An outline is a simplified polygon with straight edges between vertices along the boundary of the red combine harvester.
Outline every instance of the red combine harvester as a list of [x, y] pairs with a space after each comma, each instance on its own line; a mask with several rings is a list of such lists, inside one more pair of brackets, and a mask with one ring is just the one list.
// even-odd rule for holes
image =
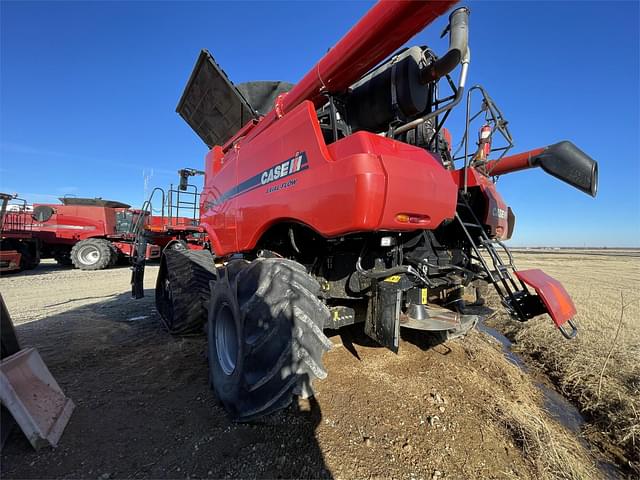
[[26, 269], [32, 269], [38, 266], [40, 258], [39, 240], [34, 237], [30, 223], [25, 220], [28, 214], [26, 201], [10, 194], [0, 193], [0, 272], [15, 272]]
[[[321, 356], [332, 344], [322, 331], [362, 322], [366, 333], [381, 345], [397, 352], [402, 328], [421, 330], [445, 339], [464, 335], [490, 312], [479, 295], [489, 283], [494, 286], [507, 312], [520, 322], [547, 313], [567, 339], [576, 335], [574, 303], [560, 283], [539, 270], [517, 270], [511, 254], [503, 242], [512, 236], [516, 218], [496, 189], [495, 177], [535, 166], [594, 197], [597, 189], [597, 162], [567, 141], [507, 157], [513, 141], [502, 112], [480, 85], [464, 90], [470, 61], [468, 42], [469, 9], [458, 8], [449, 15], [449, 50], [440, 57], [427, 47], [397, 48], [455, 4], [451, 1], [381, 2], [375, 5], [294, 87], [278, 82], [256, 82], [235, 86], [207, 51], [202, 51], [176, 110], [211, 149], [205, 159], [205, 179], [200, 201], [199, 227], [206, 233], [203, 250], [164, 248], [156, 289], [156, 305], [164, 326], [172, 333], [194, 332], [206, 325], [210, 379], [218, 398], [236, 420], [251, 420], [288, 405], [293, 394], [312, 395], [312, 379], [326, 377]], [[466, 95], [466, 132], [455, 150], [445, 124], [451, 111]], [[134, 297], [143, 296], [144, 258], [135, 260], [132, 280]], [[476, 126], [480, 132], [477, 143], [469, 137]]]
[[[17, 210], [7, 212], [3, 222], [3, 256], [10, 256], [10, 249], [18, 245], [21, 250], [24, 268], [34, 268], [38, 263], [40, 258], [55, 258], [60, 265], [72, 265], [83, 270], [98, 270], [114, 265], [118, 260], [132, 256], [135, 236], [132, 232], [132, 226], [137, 223], [139, 214], [132, 210], [124, 203], [100, 199], [76, 198], [60, 198], [62, 204], [34, 204], [32, 210], [26, 209], [26, 204]], [[159, 258], [161, 249], [158, 245], [148, 244], [145, 250], [146, 259]]]

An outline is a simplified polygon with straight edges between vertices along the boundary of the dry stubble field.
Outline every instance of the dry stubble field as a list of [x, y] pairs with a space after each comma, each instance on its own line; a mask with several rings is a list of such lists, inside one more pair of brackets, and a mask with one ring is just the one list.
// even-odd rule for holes
[[[318, 383], [316, 401], [297, 403], [285, 411], [253, 424], [233, 424], [217, 403], [208, 386], [204, 337], [174, 338], [161, 330], [152, 302], [156, 267], [150, 267], [145, 283], [147, 297], [140, 301], [131, 300], [128, 291], [129, 270], [125, 267], [98, 272], [83, 272], [59, 268], [47, 261], [34, 271], [0, 278], [0, 288], [13, 315], [23, 346], [37, 346], [55, 377], [77, 406], [58, 449], [34, 452], [16, 431], [2, 454], [2, 478], [370, 478], [460, 479], [477, 478], [584, 479], [618, 477], [619, 473], [596, 464], [604, 457], [549, 414], [537, 379], [504, 358], [501, 345], [482, 332], [473, 332], [465, 339], [434, 345], [421, 336], [405, 332], [398, 356], [371, 343], [357, 327], [330, 334], [335, 348], [324, 357], [330, 378]], [[541, 266], [566, 281], [580, 308], [581, 336], [577, 342], [564, 342], [545, 317], [518, 333], [520, 345], [531, 348], [570, 395], [580, 400], [578, 385], [593, 385], [593, 372], [612, 343], [616, 322], [615, 307], [593, 299], [588, 286], [596, 283], [568, 275], [572, 263], [559, 257], [519, 255], [521, 266]], [[627, 400], [631, 412], [636, 405], [620, 392], [631, 392], [625, 370], [633, 372], [629, 350], [637, 347], [637, 310], [631, 305], [625, 312], [623, 327], [602, 380], [600, 409], [613, 394]], [[637, 285], [638, 278], [627, 258], [576, 258], [572, 264], [595, 262], [592, 269], [609, 274], [611, 300], [618, 291], [619, 265], [627, 267], [626, 285]], [[619, 415], [610, 428], [634, 448], [633, 419], [623, 424]], [[574, 370], [586, 376], [580, 383], [568, 377]], [[589, 323], [594, 314], [605, 319]]]
[[575, 340], [568, 342], [556, 330], [546, 316], [521, 325], [508, 320], [505, 315], [498, 315], [496, 324], [514, 340], [514, 347], [542, 367], [566, 396], [579, 406], [591, 425], [587, 436], [605, 447], [636, 474], [640, 476], [640, 251], [601, 251], [545, 251], [541, 252], [523, 251], [515, 253], [516, 263], [520, 269], [540, 268], [561, 281], [573, 298], [578, 310], [577, 319], [579, 334]]

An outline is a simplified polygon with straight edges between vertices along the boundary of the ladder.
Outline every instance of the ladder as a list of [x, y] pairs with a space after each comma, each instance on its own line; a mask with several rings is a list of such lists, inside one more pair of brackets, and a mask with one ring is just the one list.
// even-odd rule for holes
[[[500, 240], [490, 238], [462, 192], [458, 201], [458, 210], [455, 216], [456, 220], [464, 233], [473, 251], [472, 258], [480, 263], [487, 276], [488, 282], [492, 284], [500, 297], [502, 303], [512, 317], [523, 322], [548, 311], [538, 295], [531, 293], [525, 284], [518, 278], [514, 278], [513, 273], [517, 271], [511, 252]], [[462, 210], [468, 213], [464, 221], [458, 212]], [[503, 260], [503, 256], [497, 251], [496, 246], [500, 247], [508, 261]], [[483, 251], [489, 256], [490, 263], [482, 256]]]
[[155, 195], [159, 192], [161, 197], [162, 211], [162, 216], [164, 220], [165, 192], [161, 187], [154, 188], [149, 197], [143, 204], [139, 215], [136, 221], [132, 226], [131, 232], [134, 237], [134, 245], [131, 251], [132, 276], [131, 277], [132, 297], [136, 299], [144, 298], [144, 274], [146, 262], [146, 254], [148, 239], [144, 227], [147, 220], [147, 213], [152, 216], [153, 210], [153, 200]]

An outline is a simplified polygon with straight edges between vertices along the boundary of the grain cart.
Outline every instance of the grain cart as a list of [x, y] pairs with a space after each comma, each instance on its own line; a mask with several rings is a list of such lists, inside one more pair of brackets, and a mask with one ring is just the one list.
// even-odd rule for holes
[[[449, 49], [442, 57], [426, 47], [397, 48], [450, 8], [454, 2], [382, 2], [375, 5], [292, 89], [279, 82], [257, 82], [236, 87], [206, 50], [201, 53], [176, 110], [211, 149], [205, 158], [205, 180], [200, 202], [200, 226], [205, 230], [211, 250], [164, 249], [156, 289], [156, 306], [166, 328], [173, 333], [194, 332], [206, 325], [210, 379], [217, 397], [236, 420], [249, 421], [290, 404], [293, 394], [311, 395], [313, 379], [327, 376], [321, 357], [332, 345], [323, 332], [362, 321], [366, 333], [379, 344], [398, 352], [401, 328], [416, 329], [450, 338], [463, 335], [488, 313], [480, 293], [489, 283], [495, 287], [505, 309], [519, 322], [547, 313], [567, 339], [576, 335], [575, 307], [562, 285], [540, 270], [518, 270], [504, 241], [512, 235], [516, 218], [496, 189], [495, 177], [536, 166], [590, 195], [597, 194], [597, 163], [567, 141], [520, 154], [506, 155], [514, 143], [501, 110], [481, 86], [464, 89], [471, 60], [468, 45], [469, 9], [457, 8], [449, 16]], [[445, 126], [450, 111], [466, 99], [466, 126], [456, 149]], [[142, 296], [143, 262], [134, 265], [133, 293]], [[478, 139], [471, 132], [480, 121]]]

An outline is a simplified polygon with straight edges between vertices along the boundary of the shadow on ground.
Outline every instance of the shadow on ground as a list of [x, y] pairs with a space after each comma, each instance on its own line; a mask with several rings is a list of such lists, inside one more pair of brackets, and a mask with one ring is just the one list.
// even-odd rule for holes
[[60, 385], [77, 406], [57, 449], [35, 452], [19, 431], [14, 431], [2, 453], [2, 478], [109, 478], [266, 477], [270, 478], [331, 477], [316, 439], [316, 430], [322, 418], [319, 404], [314, 400], [297, 402], [286, 410], [251, 424], [239, 424], [231, 422], [209, 388], [205, 336], [174, 338], [160, 329], [151, 291], [146, 291], [146, 299], [135, 301], [123, 294], [109, 300], [75, 309], [38, 321], [17, 326], [17, 330], [22, 347], [36, 347]]
[[[359, 347], [376, 348], [383, 348], [364, 333], [363, 323], [356, 324], [347, 326], [339, 330], [328, 330], [327, 335], [332, 336], [339, 335], [342, 344], [349, 353], [358, 360], [362, 360], [361, 356], [359, 352]], [[446, 354], [450, 351], [449, 347], [445, 345], [446, 337], [443, 333], [437, 332], [427, 332], [402, 328], [400, 331], [400, 336], [401, 340], [412, 344], [425, 351], [439, 347], [438, 353]]]

